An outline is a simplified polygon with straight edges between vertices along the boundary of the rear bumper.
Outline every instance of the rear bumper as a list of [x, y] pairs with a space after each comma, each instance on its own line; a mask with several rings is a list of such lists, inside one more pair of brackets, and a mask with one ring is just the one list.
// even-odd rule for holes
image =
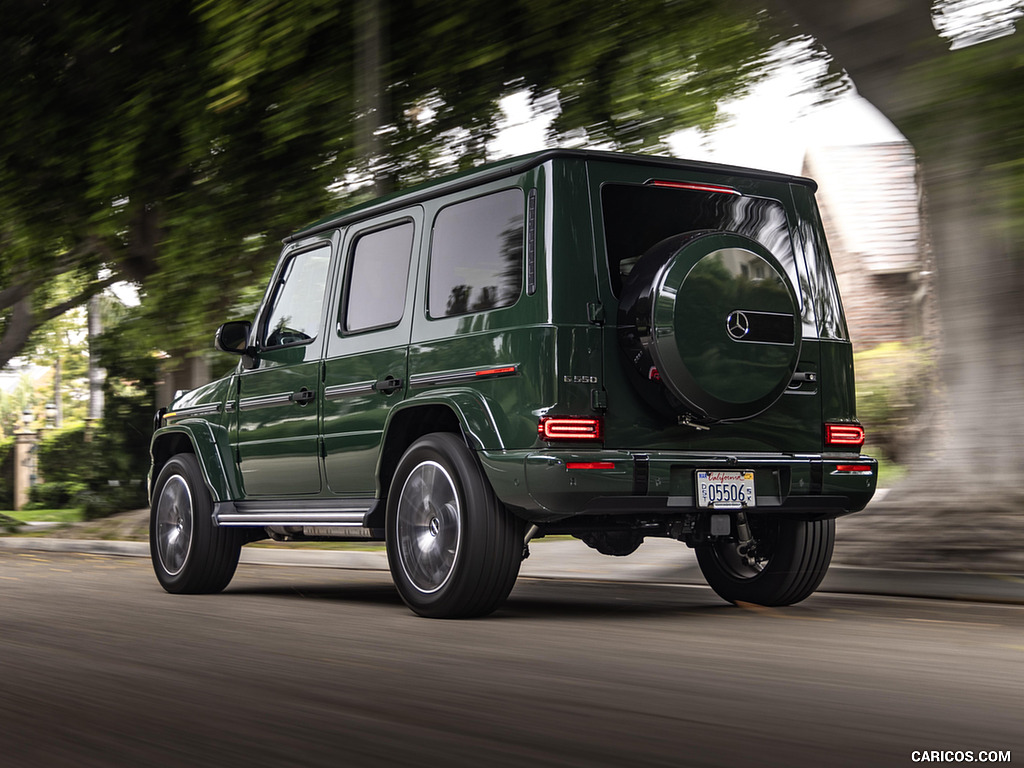
[[701, 470], [753, 470], [757, 505], [747, 508], [751, 513], [779, 513], [820, 517], [836, 517], [864, 509], [874, 493], [877, 481], [877, 462], [869, 457], [852, 454], [704, 454], [681, 452], [647, 452], [557, 449], [522, 451], [483, 451], [478, 455], [498, 497], [530, 521], [547, 522], [580, 515], [681, 513], [710, 510], [696, 506], [696, 471]]

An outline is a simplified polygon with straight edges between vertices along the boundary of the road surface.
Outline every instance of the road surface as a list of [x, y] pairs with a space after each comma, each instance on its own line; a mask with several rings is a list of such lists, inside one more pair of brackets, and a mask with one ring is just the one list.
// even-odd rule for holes
[[761, 767], [916, 766], [924, 753], [957, 751], [1024, 764], [1024, 607], [821, 594], [787, 610], [730, 606], [702, 587], [521, 578], [505, 608], [486, 620], [434, 621], [415, 617], [402, 605], [385, 572], [243, 565], [226, 593], [213, 596], [172, 596], [161, 591], [146, 560], [93, 555], [0, 551], [0, 764], [6, 768], [70, 766], [751, 766]]

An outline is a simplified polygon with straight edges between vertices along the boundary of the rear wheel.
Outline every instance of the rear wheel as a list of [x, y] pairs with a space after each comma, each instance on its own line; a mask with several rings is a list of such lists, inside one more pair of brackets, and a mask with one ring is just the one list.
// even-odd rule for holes
[[720, 597], [731, 602], [744, 602], [770, 606], [790, 605], [801, 601], [812, 594], [824, 578], [831, 560], [835, 538], [835, 520], [809, 521], [751, 516], [750, 525], [754, 540], [754, 551], [742, 551], [737, 542], [720, 542], [696, 547], [696, 553], [699, 565], [709, 584]]
[[417, 440], [406, 452], [398, 465], [387, 500], [387, 551], [390, 570], [401, 597], [414, 612], [432, 618], [462, 618], [490, 614], [508, 597], [518, 575], [523, 549], [523, 524], [498, 501], [471, 451], [457, 436], [446, 433], [434, 433]]
[[161, 471], [154, 489], [150, 521], [150, 550], [156, 576], [166, 591], [173, 593], [214, 593], [223, 590], [233, 577], [239, 559], [242, 537], [237, 530], [213, 526], [212, 499], [203, 479], [197, 459], [193, 454], [178, 454], [168, 461]]

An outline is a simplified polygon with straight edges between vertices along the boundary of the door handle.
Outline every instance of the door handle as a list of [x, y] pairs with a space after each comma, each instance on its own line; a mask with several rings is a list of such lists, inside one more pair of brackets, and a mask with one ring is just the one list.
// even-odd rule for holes
[[299, 405], [305, 405], [314, 400], [316, 396], [315, 392], [304, 387], [298, 391], [291, 393], [290, 398], [291, 401]]
[[402, 388], [403, 384], [403, 380], [388, 375], [386, 378], [376, 381], [373, 385], [373, 389], [378, 392], [387, 395], [392, 393]]

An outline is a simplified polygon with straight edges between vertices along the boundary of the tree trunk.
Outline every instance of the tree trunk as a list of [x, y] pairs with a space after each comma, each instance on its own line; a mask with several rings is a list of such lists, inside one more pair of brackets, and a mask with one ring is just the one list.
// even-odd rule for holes
[[62, 361], [59, 355], [55, 358], [54, 367], [54, 384], [53, 388], [54, 392], [54, 428], [61, 428], [63, 425], [63, 405], [62, 382]]
[[359, 114], [356, 141], [356, 154], [358, 159], [374, 177], [374, 191], [378, 196], [391, 191], [390, 179], [375, 168], [381, 157], [382, 146], [379, 131], [383, 125], [387, 111], [387, 105], [382, 68], [386, 22], [385, 0], [359, 0], [355, 6], [356, 59], [356, 87], [357, 109]]
[[102, 332], [101, 312], [99, 295], [94, 295], [89, 299], [87, 316], [89, 348], [89, 366], [88, 370], [89, 388], [89, 399], [87, 419], [90, 423], [103, 419], [104, 405], [103, 383], [105, 376], [105, 372], [100, 366], [97, 352], [95, 348], [97, 339]]
[[925, 217], [936, 267], [936, 302], [941, 329], [936, 399], [929, 413], [933, 427], [929, 440], [919, 447], [906, 480], [868, 511], [842, 520], [838, 559], [874, 565], [948, 566], [979, 571], [1024, 571], [1024, 347], [1024, 247], [1012, 233], [1020, 210], [1008, 199], [1016, 181], [1007, 161], [1019, 161], [1019, 156], [1000, 157], [996, 127], [1005, 93], [970, 82], [971, 72], [950, 67], [951, 62], [975, 61], [967, 51], [951, 52], [931, 25], [931, 0], [850, 1], [836, 5], [815, 0], [780, 0], [772, 5], [784, 8], [829, 51], [864, 96], [883, 112], [914, 146], [920, 163]]

